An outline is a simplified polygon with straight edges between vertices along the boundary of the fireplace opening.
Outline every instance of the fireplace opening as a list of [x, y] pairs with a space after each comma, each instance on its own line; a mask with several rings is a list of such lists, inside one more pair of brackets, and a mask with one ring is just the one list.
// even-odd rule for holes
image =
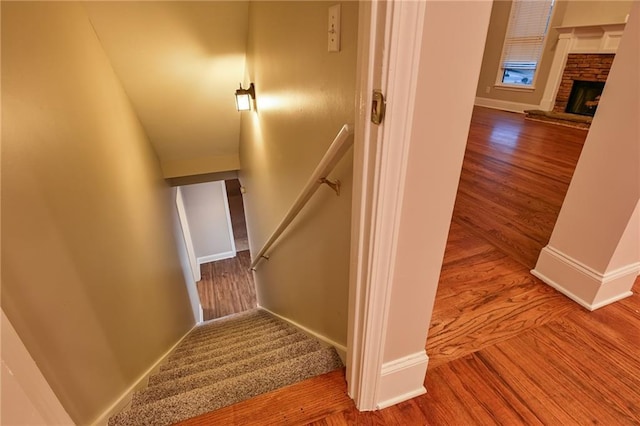
[[570, 113], [590, 116], [594, 116], [596, 110], [605, 84], [604, 82], [575, 80], [572, 87], [565, 112]]

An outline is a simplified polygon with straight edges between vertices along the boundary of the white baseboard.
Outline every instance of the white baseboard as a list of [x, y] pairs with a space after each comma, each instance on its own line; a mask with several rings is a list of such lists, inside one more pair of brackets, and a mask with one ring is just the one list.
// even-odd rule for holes
[[530, 272], [536, 277], [565, 295], [590, 311], [597, 309], [632, 295], [631, 289], [640, 269], [640, 261], [603, 274], [575, 259], [550, 246], [546, 246], [541, 253], [535, 268]]
[[424, 382], [429, 358], [424, 350], [423, 350], [402, 358], [388, 362], [383, 364], [381, 374], [377, 405], [377, 409], [382, 409], [396, 404], [426, 393]]
[[314, 331], [290, 319], [276, 313], [268, 309], [258, 305], [258, 308], [263, 310], [286, 322], [287, 322], [295, 327], [300, 329], [306, 333], [311, 335], [331, 346], [335, 348], [343, 363], [346, 365], [346, 356], [347, 350], [346, 346], [338, 343], [329, 338]]
[[479, 97], [475, 97], [475, 105], [485, 107], [507, 111], [522, 113], [526, 110], [533, 110], [540, 109], [540, 105], [535, 105], [501, 100]]
[[107, 426], [110, 417], [120, 412], [130, 404], [134, 392], [144, 387], [147, 383], [150, 376], [158, 371], [160, 367], [163, 363], [174, 350], [197, 325], [196, 324], [187, 332], [168, 350], [146, 371], [109, 407], [90, 425], [95, 426]]
[[234, 251], [227, 251], [229, 252], [224, 252], [216, 254], [200, 257], [197, 258], [197, 261], [198, 265], [211, 262], [227, 259], [232, 258], [236, 256], [236, 252]]

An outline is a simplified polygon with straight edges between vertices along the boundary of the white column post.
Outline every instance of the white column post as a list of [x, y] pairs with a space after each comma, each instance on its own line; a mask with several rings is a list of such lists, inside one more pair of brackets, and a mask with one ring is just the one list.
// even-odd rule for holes
[[640, 197], [640, 127], [637, 120], [640, 115], [640, 84], [638, 80], [640, 48], [640, 3], [634, 3], [630, 19], [623, 36], [597, 111], [549, 243], [543, 250], [532, 273], [588, 309], [593, 310], [631, 295], [631, 289], [640, 270], [640, 257], [638, 235], [638, 208]]

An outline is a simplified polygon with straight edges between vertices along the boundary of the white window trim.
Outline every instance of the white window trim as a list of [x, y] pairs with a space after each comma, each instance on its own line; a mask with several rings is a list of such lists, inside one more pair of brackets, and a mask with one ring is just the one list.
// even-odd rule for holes
[[[535, 70], [533, 80], [531, 86], [523, 86], [505, 83], [502, 82], [502, 59], [504, 54], [506, 37], [508, 36], [506, 31], [503, 40], [503, 44], [498, 64], [497, 70], [496, 81], [494, 85], [494, 89], [522, 92], [532, 92], [536, 90], [536, 85], [543, 58], [547, 47], [550, 32], [555, 28], [550, 26], [554, 19], [557, 7], [558, 0], [556, 0], [552, 7], [549, 19], [549, 28], [544, 36], [540, 59], [539, 60]], [[509, 22], [511, 19], [511, 8], [509, 14]], [[512, 7], [515, 0], [512, 0]], [[508, 30], [508, 24], [507, 26], [507, 32]]]
[[537, 71], [534, 75], [534, 79], [531, 86], [525, 86], [509, 84], [502, 83], [500, 73], [498, 73], [498, 80], [494, 86], [495, 89], [510, 91], [521, 92], [531, 92], [535, 91], [535, 84], [537, 76]]

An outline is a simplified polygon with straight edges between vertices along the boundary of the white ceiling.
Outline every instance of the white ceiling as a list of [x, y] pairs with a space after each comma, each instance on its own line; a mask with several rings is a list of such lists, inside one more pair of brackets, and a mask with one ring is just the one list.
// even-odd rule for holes
[[[92, 24], [160, 159], [166, 177], [224, 170], [230, 159], [237, 158], [240, 123], [240, 113], [236, 112], [233, 93], [244, 76], [248, 13], [248, 2], [241, 1], [211, 2], [85, 2]], [[176, 172], [175, 164], [180, 164], [182, 172]], [[200, 169], [191, 167], [190, 163], [198, 163]], [[210, 170], [203, 170], [202, 163], [206, 163]]]

